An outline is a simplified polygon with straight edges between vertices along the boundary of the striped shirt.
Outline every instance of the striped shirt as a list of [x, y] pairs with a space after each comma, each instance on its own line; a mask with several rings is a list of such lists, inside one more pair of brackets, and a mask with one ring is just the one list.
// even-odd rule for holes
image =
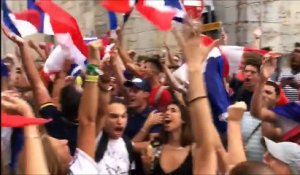
[[[260, 161], [262, 161], [263, 157], [263, 155], [265, 151], [260, 141], [262, 137], [261, 129], [261, 125], [257, 130], [255, 129], [259, 126], [261, 122], [261, 121], [251, 116], [250, 112], [245, 112], [243, 117], [241, 121], [242, 135], [243, 139], [243, 143], [246, 148], [246, 154], [247, 160]], [[254, 134], [252, 134], [253, 132], [255, 133]], [[257, 131], [254, 132], [254, 131], [255, 130]]]
[[[298, 93], [297, 89], [295, 89], [288, 85], [287, 85], [283, 87], [283, 89], [285, 93], [285, 94], [289, 100], [291, 102], [295, 101], [299, 101], [298, 97]], [[297, 83], [298, 84], [300, 84], [300, 73], [298, 73], [295, 75], [293, 75], [290, 68], [283, 68], [280, 74], [278, 79], [280, 83], [283, 77], [284, 78], [293, 77], [294, 79]]]

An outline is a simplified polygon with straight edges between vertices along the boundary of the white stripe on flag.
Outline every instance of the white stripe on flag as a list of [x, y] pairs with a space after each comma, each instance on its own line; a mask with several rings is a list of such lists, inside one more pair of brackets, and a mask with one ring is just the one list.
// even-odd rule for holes
[[52, 26], [50, 22], [50, 18], [48, 14], [44, 13], [43, 30], [44, 30], [43, 33], [47, 35], [54, 35], [54, 32]]
[[16, 19], [15, 15], [14, 15], [11, 13], [10, 12], [9, 16], [11, 20], [21, 35], [23, 37], [38, 33], [38, 31], [36, 27], [29, 22], [27, 21]]

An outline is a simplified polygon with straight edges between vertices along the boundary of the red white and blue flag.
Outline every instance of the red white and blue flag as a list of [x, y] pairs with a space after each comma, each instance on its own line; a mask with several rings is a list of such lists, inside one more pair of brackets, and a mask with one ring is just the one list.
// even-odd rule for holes
[[[176, 18], [176, 15], [180, 14], [179, 11], [183, 10], [183, 7], [180, 1], [181, 0], [138, 0], [137, 2], [133, 0], [113, 0], [115, 1], [107, 0], [102, 0], [101, 5], [109, 11], [117, 13], [127, 13], [131, 11], [135, 6], [139, 13], [149, 21], [155, 26], [161, 30], [166, 31], [166, 30], [170, 30], [172, 26], [172, 21], [175, 16]], [[181, 19], [183, 16], [183, 14], [181, 14]]]
[[53, 2], [49, 0], [41, 0], [37, 2], [34, 0], [28, 0], [27, 5], [28, 9], [22, 12], [18, 13], [12, 13], [9, 9], [7, 5], [5, 0], [2, 1], [3, 17], [4, 23], [15, 33], [22, 37], [23, 37], [38, 33], [42, 33], [48, 35], [55, 35], [56, 38], [59, 45], [53, 50], [50, 55], [46, 62], [44, 68], [44, 73], [49, 74], [55, 73], [61, 70], [65, 59], [71, 59], [78, 65], [82, 67], [86, 65], [87, 59], [87, 53], [88, 51], [75, 18], [70, 15]]

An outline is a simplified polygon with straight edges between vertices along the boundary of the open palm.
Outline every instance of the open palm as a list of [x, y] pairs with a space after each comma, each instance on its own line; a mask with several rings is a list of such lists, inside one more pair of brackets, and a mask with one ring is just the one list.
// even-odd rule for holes
[[276, 59], [267, 59], [263, 64], [261, 68], [261, 78], [265, 79], [265, 80], [271, 77], [271, 75], [275, 72], [276, 66]]
[[6, 25], [2, 23], [1, 26], [3, 32], [5, 36], [7, 36], [10, 40], [19, 45], [23, 45], [25, 42], [25, 40], [21, 37], [17, 35], [11, 31], [10, 30], [7, 26], [4, 26]]

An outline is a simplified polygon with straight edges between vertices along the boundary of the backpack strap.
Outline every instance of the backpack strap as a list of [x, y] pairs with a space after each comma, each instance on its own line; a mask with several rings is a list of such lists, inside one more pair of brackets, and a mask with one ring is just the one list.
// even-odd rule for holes
[[98, 162], [103, 158], [104, 154], [107, 149], [108, 141], [108, 136], [103, 130], [102, 135], [102, 136], [97, 146], [96, 150], [95, 161]]
[[122, 137], [125, 143], [127, 151], [128, 151], [130, 165], [129, 163], [129, 174], [132, 174], [132, 168], [135, 157], [134, 158], [133, 146], [131, 141], [127, 136], [123, 135], [123, 137]]
[[155, 97], [154, 104], [158, 104], [159, 101], [161, 97], [163, 90], [167, 89], [169, 87], [165, 86], [160, 86], [160, 87], [157, 92]]

